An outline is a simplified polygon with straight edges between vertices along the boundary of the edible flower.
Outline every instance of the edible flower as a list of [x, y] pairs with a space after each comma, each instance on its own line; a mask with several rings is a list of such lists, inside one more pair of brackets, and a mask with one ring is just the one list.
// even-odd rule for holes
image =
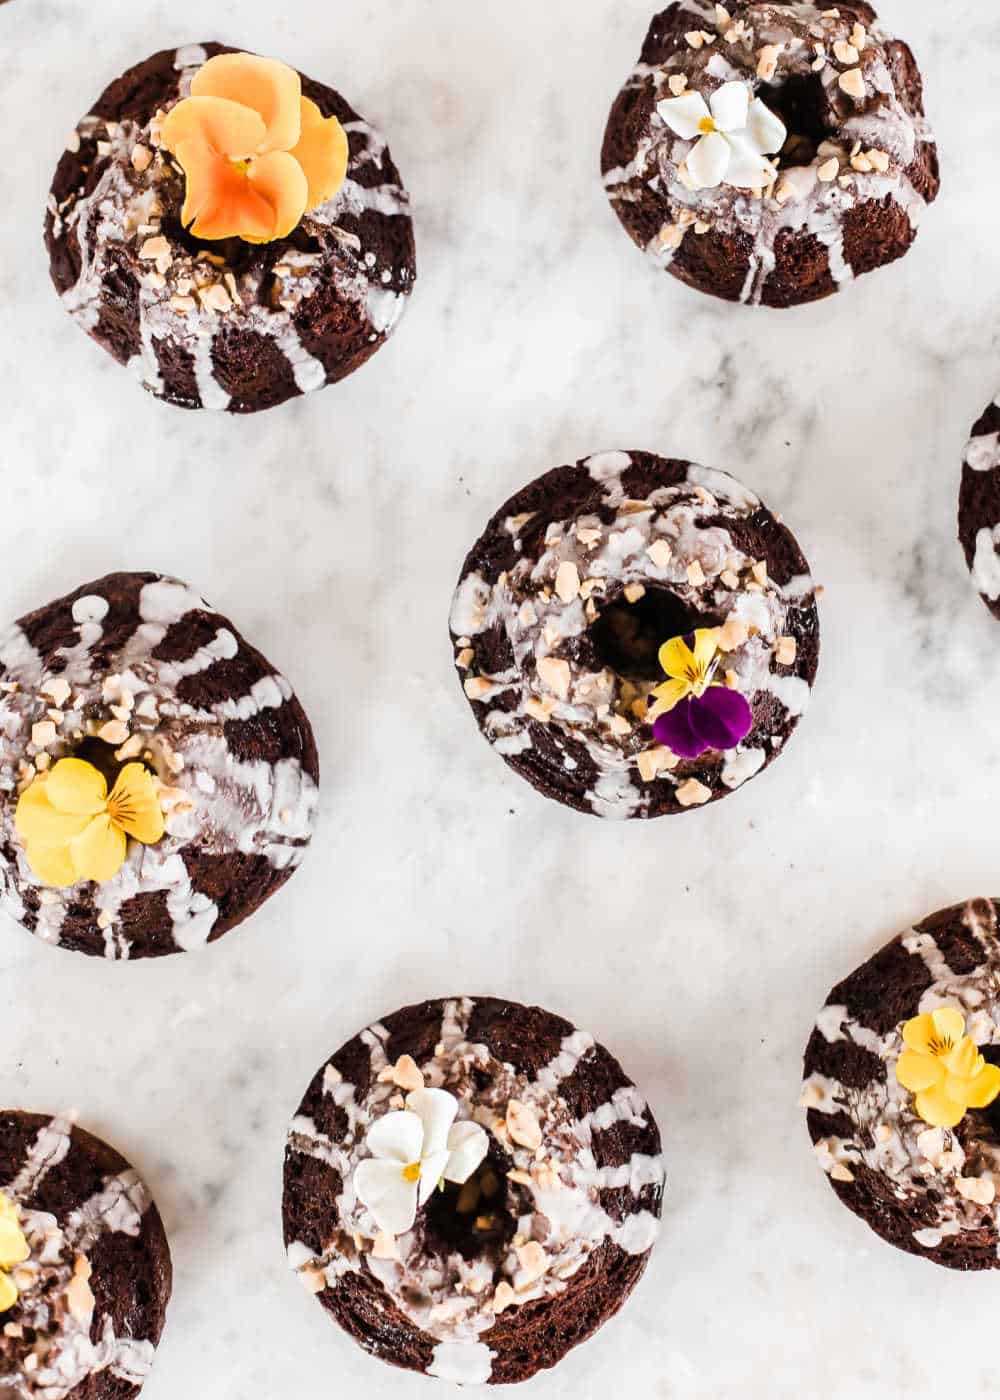
[[968, 1110], [989, 1107], [1000, 1095], [1000, 1068], [987, 1063], [974, 1042], [966, 1033], [966, 1021], [961, 1011], [953, 1007], [943, 1007], [912, 1019], [903, 1026], [902, 1035], [906, 1048], [899, 1057], [896, 1068], [897, 1079], [903, 1087], [916, 1095], [915, 1106], [918, 1114], [929, 1126], [952, 1129], [961, 1122]]
[[161, 142], [182, 167], [187, 181], [181, 220], [194, 236], [208, 241], [237, 236], [250, 243], [263, 243], [287, 236], [299, 223], [304, 213], [325, 203], [343, 186], [348, 164], [348, 138], [336, 116], [325, 118], [316, 103], [302, 95], [300, 74], [281, 62], [244, 53], [220, 54], [208, 60], [193, 78], [190, 95], [169, 111], [161, 127]]
[[360, 1201], [370, 1211], [380, 1230], [395, 1237], [411, 1229], [417, 1214], [443, 1180], [463, 1185], [483, 1162], [488, 1150], [488, 1138], [482, 1127], [470, 1121], [455, 1122], [459, 1104], [453, 1095], [437, 1088], [412, 1091], [406, 1098], [406, 1111], [391, 1112], [378, 1119], [367, 1134], [366, 1144], [373, 1157], [360, 1162], [354, 1174], [354, 1189]]
[[19, 799], [15, 816], [15, 828], [24, 843], [28, 866], [45, 885], [63, 889], [85, 880], [101, 882], [111, 879], [125, 862], [128, 836], [148, 846], [157, 843], [165, 832], [164, 818], [151, 773], [140, 763], [128, 763], [120, 772], [109, 797], [105, 777], [92, 764], [76, 758], [65, 758], [54, 764], [50, 771], [35, 778]]
[[780, 151], [787, 137], [786, 125], [758, 98], [750, 102], [750, 88], [743, 82], [727, 82], [712, 93], [707, 105], [700, 93], [691, 92], [660, 101], [657, 106], [658, 113], [671, 129], [684, 140], [699, 140], [686, 157], [685, 167], [695, 189], [713, 188], [724, 183], [743, 189], [762, 189], [776, 174], [776, 166], [766, 156]]
[[19, 1295], [17, 1286], [8, 1271], [29, 1259], [30, 1250], [24, 1234], [20, 1227], [18, 1207], [6, 1196], [0, 1192], [0, 1315], [13, 1307]]
[[647, 719], [653, 721], [654, 738], [682, 759], [694, 759], [710, 749], [726, 750], [735, 748], [750, 732], [753, 722], [751, 707], [744, 696], [717, 678], [720, 660], [719, 629], [700, 629], [688, 638], [675, 638], [664, 644], [659, 653], [659, 664], [670, 679], [651, 691], [653, 702], [647, 712]]

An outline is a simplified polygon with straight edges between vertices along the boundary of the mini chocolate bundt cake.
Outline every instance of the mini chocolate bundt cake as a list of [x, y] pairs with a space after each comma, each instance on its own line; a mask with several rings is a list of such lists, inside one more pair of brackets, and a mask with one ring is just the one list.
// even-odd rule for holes
[[646, 453], [609, 452], [548, 472], [499, 509], [464, 562], [449, 621], [459, 675], [481, 731], [506, 762], [545, 795], [600, 818], [647, 818], [681, 812], [724, 797], [763, 770], [782, 749], [806, 709], [818, 667], [819, 633], [814, 586], [798, 543], [749, 490], [726, 473]]
[[984, 603], [995, 617], [1000, 618], [1000, 399], [990, 404], [976, 424], [964, 454], [959, 506], [959, 537], [973, 582]]
[[1000, 951], [996, 901], [980, 898], [936, 914], [896, 938], [831, 992], [806, 1049], [803, 1102], [817, 1158], [839, 1199], [886, 1241], [907, 1252], [959, 1271], [1000, 1269], [1000, 1214], [997, 1197], [1000, 1169]]
[[491, 998], [462, 998], [407, 1007], [348, 1041], [316, 1075], [291, 1126], [286, 1157], [283, 1217], [288, 1259], [303, 1283], [346, 1332], [374, 1356], [399, 1366], [459, 1383], [512, 1384], [554, 1365], [618, 1311], [640, 1278], [657, 1234], [664, 1180], [659, 1133], [646, 1102], [613, 1057], [587, 1034], [549, 1012]]
[[318, 800], [318, 760], [311, 727], [289, 684], [233, 627], [183, 582], [153, 573], [120, 573], [86, 585], [0, 631], [0, 906], [42, 940], [81, 952], [117, 959], [157, 956], [203, 947], [248, 917], [293, 874], [310, 841]]
[[116, 1151], [65, 1119], [8, 1110], [0, 1114], [0, 1394], [13, 1400], [129, 1400], [138, 1395], [150, 1371], [163, 1328], [172, 1280], [170, 1252], [159, 1214], [139, 1176]]
[[728, 300], [784, 308], [828, 296], [862, 274], [902, 257], [915, 238], [920, 218], [940, 189], [936, 150], [923, 110], [921, 75], [909, 47], [885, 33], [870, 5], [854, 0], [833, 6], [784, 0], [732, 0], [725, 6], [704, 0], [678, 0], [653, 18], [639, 64], [613, 106], [604, 141], [602, 167], [611, 204], [632, 240], [660, 265], [692, 287]]
[[[215, 169], [224, 193], [204, 196], [191, 182], [205, 174], [191, 153], [217, 138], [213, 128], [200, 146], [187, 127], [171, 142], [167, 125], [171, 112], [196, 89], [207, 61], [237, 52], [215, 42], [158, 52], [111, 83], [79, 124], [57, 167], [44, 226], [52, 279], [70, 315], [118, 361], [131, 367], [148, 391], [178, 406], [243, 413], [265, 409], [343, 378], [366, 362], [385, 342], [403, 313], [416, 276], [414, 241], [406, 191], [382, 137], [333, 89], [287, 69], [318, 125], [332, 117], [346, 164], [335, 170], [336, 151], [323, 152], [322, 184], [307, 187], [285, 147], [302, 131], [297, 156], [314, 133], [298, 126], [282, 139], [268, 130], [261, 180], [247, 192], [232, 183], [246, 173], [247, 160], [224, 161]], [[293, 226], [260, 227], [254, 218], [266, 213], [259, 189], [278, 205], [286, 196], [261, 182], [276, 172], [294, 185], [307, 209]], [[247, 234], [233, 237], [221, 223], [199, 236], [199, 219], [226, 209], [234, 191], [247, 194]], [[233, 140], [251, 141], [259, 116], [240, 106]], [[243, 95], [230, 73], [211, 92]], [[259, 94], [256, 76], [247, 85], [247, 102]], [[238, 102], [212, 95], [195, 99], [199, 103]], [[239, 112], [250, 122], [250, 137], [239, 130]], [[247, 156], [251, 147], [235, 145], [233, 156]]]

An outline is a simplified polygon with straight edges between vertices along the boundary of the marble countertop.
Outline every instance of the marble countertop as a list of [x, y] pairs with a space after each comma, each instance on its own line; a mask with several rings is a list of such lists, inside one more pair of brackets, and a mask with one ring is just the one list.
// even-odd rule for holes
[[[621, 1316], [527, 1393], [548, 1400], [627, 1389], [638, 1397], [918, 1397], [990, 1391], [997, 1367], [981, 1322], [1000, 1302], [1000, 1277], [956, 1276], [891, 1251], [838, 1204], [814, 1162], [798, 1103], [802, 1046], [830, 986], [906, 924], [969, 895], [1000, 893], [996, 830], [1000, 632], [972, 591], [954, 535], [959, 462], [969, 427], [1000, 384], [997, 320], [1000, 112], [994, 81], [1000, 11], [972, 0], [883, 0], [882, 18], [915, 46], [941, 148], [945, 188], [909, 257], [816, 307], [775, 314], [718, 304], [655, 272], [623, 238], [596, 174], [606, 110], [640, 50], [651, 0], [510, 0], [502, 7], [433, 0], [170, 1], [13, 0], [0, 11], [4, 180], [0, 266], [4, 556], [0, 610], [7, 620], [113, 568], [156, 569], [187, 577], [292, 679], [316, 726], [326, 782], [316, 848], [290, 886], [247, 925], [201, 956], [111, 966], [44, 947], [11, 925], [0, 930], [1, 1101], [39, 1111], [70, 1107], [142, 1168], [162, 1209], [174, 1249], [175, 1293], [147, 1400], [206, 1393], [221, 1400], [362, 1393], [374, 1400], [430, 1396], [432, 1383], [377, 1365], [328, 1323], [286, 1269], [279, 1234], [284, 1128], [316, 1066], [367, 1021], [424, 996], [489, 992], [542, 1003], [588, 1028], [613, 1049], [651, 1100], [663, 1131], [670, 1183], [662, 1237], [642, 1286]], [[726, 803], [677, 819], [623, 826], [577, 816], [537, 797], [480, 740], [452, 670], [447, 607], [463, 554], [497, 504], [543, 469], [618, 446], [689, 457], [737, 472], [793, 527], [822, 583], [823, 662], [812, 708], [783, 761]], [[39, 226], [62, 140], [107, 80], [153, 49], [208, 37], [275, 54], [337, 85], [385, 131], [415, 200], [421, 281], [400, 333], [372, 364], [340, 386], [252, 420], [184, 413], [153, 401], [72, 325], [50, 289]]]

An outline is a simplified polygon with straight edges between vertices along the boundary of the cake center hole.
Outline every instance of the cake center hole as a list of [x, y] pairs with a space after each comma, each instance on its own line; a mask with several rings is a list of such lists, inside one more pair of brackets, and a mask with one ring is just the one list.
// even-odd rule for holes
[[661, 645], [675, 637], [688, 635], [700, 628], [717, 626], [720, 621], [693, 608], [669, 591], [650, 589], [633, 604], [623, 596], [606, 608], [590, 629], [589, 637], [594, 650], [598, 669], [608, 667], [624, 680], [640, 683], [664, 679], [658, 658]]
[[821, 143], [830, 137], [832, 129], [829, 120], [828, 97], [818, 74], [792, 74], [780, 84], [765, 84], [760, 87], [758, 95], [765, 105], [783, 121], [788, 134], [780, 155], [783, 167], [805, 166], [812, 162]]
[[426, 1208], [426, 1238], [428, 1244], [446, 1254], [457, 1251], [468, 1261], [479, 1257], [496, 1258], [505, 1252], [516, 1230], [516, 1221], [508, 1210], [506, 1172], [511, 1164], [502, 1162], [491, 1145], [490, 1153], [476, 1172], [462, 1185], [447, 1183], [434, 1193]]
[[87, 737], [73, 751], [71, 756], [79, 759], [91, 765], [101, 773], [105, 780], [110, 794], [124, 766], [131, 762], [139, 762], [151, 772], [155, 772], [150, 765], [142, 762], [141, 757], [121, 761], [115, 757], [115, 747], [96, 737]]

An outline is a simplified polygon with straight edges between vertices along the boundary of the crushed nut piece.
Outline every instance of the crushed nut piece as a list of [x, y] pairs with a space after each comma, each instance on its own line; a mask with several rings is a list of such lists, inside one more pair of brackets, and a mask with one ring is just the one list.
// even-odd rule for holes
[[795, 638], [790, 636], [780, 636], [775, 649], [775, 657], [780, 665], [790, 666], [794, 664], [797, 654], [797, 643]]
[[864, 99], [866, 95], [866, 88], [864, 78], [859, 68], [853, 68], [841, 74], [838, 81], [840, 89], [846, 94], [859, 101]]
[[763, 81], [768, 82], [774, 77], [778, 60], [783, 46], [779, 44], [766, 44], [758, 52], [757, 74]]
[[404, 1090], [411, 1092], [423, 1089], [425, 1085], [424, 1076], [410, 1055], [405, 1054], [400, 1056], [396, 1063], [381, 1070], [378, 1076], [378, 1081], [382, 1083], [391, 1083]]
[[701, 563], [697, 560], [693, 560], [687, 567], [686, 573], [689, 584], [695, 587], [699, 587], [707, 581]]
[[531, 1150], [538, 1148], [543, 1140], [542, 1131], [535, 1113], [533, 1109], [517, 1100], [511, 1100], [507, 1105], [506, 1124], [509, 1135], [514, 1142]]
[[729, 618], [719, 630], [718, 639], [719, 649], [724, 652], [732, 652], [747, 642], [749, 633], [747, 624], [739, 618]]
[[692, 777], [676, 789], [676, 797], [681, 806], [688, 807], [702, 805], [709, 801], [712, 795], [711, 789]]
[[965, 1199], [981, 1206], [987, 1206], [992, 1205], [996, 1198], [996, 1188], [993, 1182], [986, 1178], [973, 1178], [959, 1177], [956, 1181], [956, 1188], [961, 1196]]
[[161, 235], [147, 239], [140, 248], [139, 257], [143, 260], [155, 260], [166, 257], [171, 258], [171, 250], [166, 238]]
[[855, 1179], [853, 1174], [848, 1167], [843, 1164], [838, 1162], [831, 1168], [830, 1175], [832, 1179], [844, 1183], [853, 1183]]
[[38, 748], [43, 749], [54, 743], [57, 736], [56, 725], [50, 720], [33, 723], [31, 734], [32, 744]]
[[687, 88], [689, 82], [685, 74], [672, 74], [668, 80], [668, 85], [673, 96], [679, 96], [683, 94]]
[[626, 586], [624, 590], [624, 595], [627, 601], [631, 604], [638, 602], [644, 596], [646, 591], [644, 586], [638, 583], [634, 583]]
[[570, 682], [570, 669], [567, 661], [553, 657], [543, 657], [537, 663], [537, 672], [542, 683], [562, 700], [566, 700], [569, 694]]
[[663, 746], [659, 746], [639, 753], [636, 760], [640, 775], [644, 781], [649, 782], [653, 781], [659, 772], [669, 771], [677, 767], [679, 760], [669, 749]]
[[141, 145], [136, 145], [131, 154], [131, 163], [136, 172], [141, 173], [147, 169], [152, 161], [153, 155], [149, 148]]
[[555, 581], [555, 590], [561, 600], [567, 604], [571, 603], [579, 596], [580, 586], [580, 579], [576, 564], [571, 561], [563, 561], [558, 568]]
[[843, 40], [839, 40], [834, 43], [834, 53], [838, 61], [849, 66], [857, 64], [859, 57], [859, 52], [852, 44]]
[[467, 670], [472, 663], [475, 655], [473, 648], [464, 648], [458, 654], [456, 658], [456, 665], [461, 669]]
[[507, 1308], [515, 1303], [516, 1299], [514, 1291], [510, 1284], [502, 1280], [496, 1287], [492, 1304], [493, 1313], [501, 1313]]
[[468, 677], [464, 683], [464, 689], [468, 698], [473, 701], [482, 701], [490, 694], [493, 688], [490, 682], [482, 676]]

